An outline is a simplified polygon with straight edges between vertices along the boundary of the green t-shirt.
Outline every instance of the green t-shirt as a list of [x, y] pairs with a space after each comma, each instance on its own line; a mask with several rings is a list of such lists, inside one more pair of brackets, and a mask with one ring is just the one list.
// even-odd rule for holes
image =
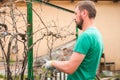
[[69, 74], [67, 78], [67, 80], [93, 80], [95, 78], [96, 72], [98, 68], [102, 52], [103, 52], [103, 43], [101, 35], [97, 29], [98, 28], [93, 27], [89, 27], [88, 29], [81, 34], [80, 34], [74, 47], [74, 52], [79, 52], [77, 53], [84, 54], [85, 56], [85, 57], [83, 61], [79, 66], [77, 70], [72, 74]]

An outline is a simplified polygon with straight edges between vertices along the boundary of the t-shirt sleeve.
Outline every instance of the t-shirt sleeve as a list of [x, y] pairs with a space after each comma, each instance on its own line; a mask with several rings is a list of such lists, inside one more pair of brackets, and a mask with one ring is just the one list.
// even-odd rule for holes
[[75, 51], [73, 52], [79, 52], [77, 53], [85, 54], [85, 56], [90, 48], [90, 39], [88, 35], [89, 34], [84, 33], [82, 34], [78, 37], [78, 38], [73, 50]]

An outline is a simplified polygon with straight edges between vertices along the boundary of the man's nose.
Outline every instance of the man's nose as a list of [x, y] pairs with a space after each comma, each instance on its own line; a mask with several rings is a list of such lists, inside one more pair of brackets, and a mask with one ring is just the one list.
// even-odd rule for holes
[[76, 21], [76, 16], [74, 16], [73, 19], [73, 21]]

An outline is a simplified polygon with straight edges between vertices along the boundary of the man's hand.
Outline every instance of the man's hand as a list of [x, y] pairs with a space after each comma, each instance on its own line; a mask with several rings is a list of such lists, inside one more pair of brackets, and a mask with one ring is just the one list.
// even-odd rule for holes
[[52, 67], [52, 61], [47, 61], [44, 65], [45, 68], [47, 69]]
[[43, 67], [45, 67], [47, 69], [54, 69], [54, 67], [52, 65], [53, 61], [44, 60], [47, 62], [44, 64], [43, 63]]

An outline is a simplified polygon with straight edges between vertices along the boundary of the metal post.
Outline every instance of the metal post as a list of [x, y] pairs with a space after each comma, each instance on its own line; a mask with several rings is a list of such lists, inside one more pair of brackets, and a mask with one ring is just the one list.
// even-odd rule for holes
[[[32, 19], [32, 0], [28, 1], [27, 2], [27, 20], [28, 24], [27, 28], [28, 42], [28, 49], [33, 43], [33, 36], [31, 36], [32, 32], [32, 26], [33, 28]], [[33, 73], [33, 66], [32, 68], [33, 64], [33, 48], [31, 48], [28, 52], [28, 80], [34, 80]]]
[[78, 37], [78, 27], [77, 26], [79, 25], [76, 25], [76, 41]]

